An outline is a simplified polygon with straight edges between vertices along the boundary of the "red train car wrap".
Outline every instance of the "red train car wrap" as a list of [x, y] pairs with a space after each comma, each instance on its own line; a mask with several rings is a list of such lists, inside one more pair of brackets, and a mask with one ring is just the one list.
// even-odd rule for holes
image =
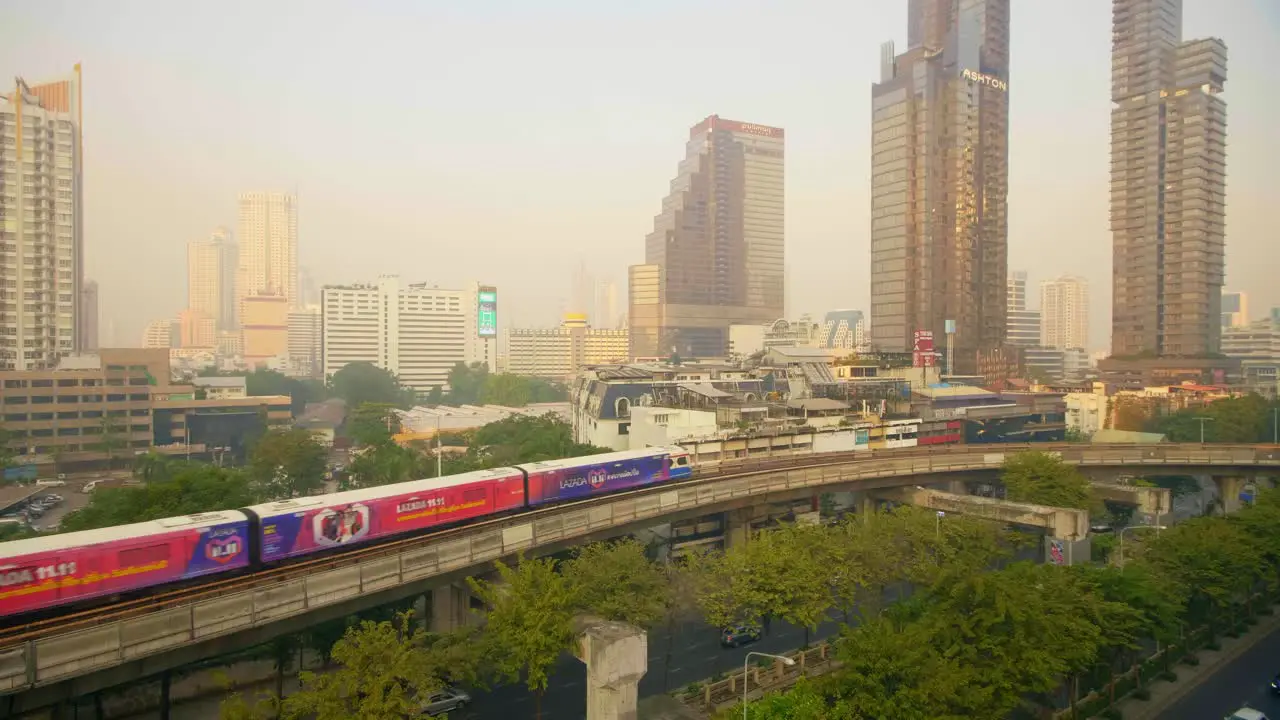
[[648, 450], [605, 454], [570, 460], [528, 464], [521, 466], [528, 474], [528, 503], [532, 506], [583, 498], [664, 482], [670, 479], [670, 454], [666, 448], [655, 448]]
[[168, 583], [247, 567], [249, 563], [249, 519], [237, 511], [159, 520], [146, 523], [11, 542], [0, 546], [6, 554], [0, 558], [0, 616], [23, 613], [106, 595], [112, 595]]
[[524, 476], [519, 470], [508, 468], [494, 471], [482, 471], [454, 476], [280, 502], [248, 508], [260, 518], [261, 561], [268, 562], [381, 539], [445, 524], [476, 518], [522, 507], [524, 503]]

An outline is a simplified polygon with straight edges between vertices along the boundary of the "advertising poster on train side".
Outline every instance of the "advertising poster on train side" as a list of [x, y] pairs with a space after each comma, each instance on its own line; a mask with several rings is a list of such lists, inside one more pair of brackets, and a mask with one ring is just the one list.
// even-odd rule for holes
[[534, 505], [598, 495], [626, 489], [664, 482], [669, 479], [665, 456], [651, 457], [596, 465], [532, 472], [529, 477], [529, 503]]

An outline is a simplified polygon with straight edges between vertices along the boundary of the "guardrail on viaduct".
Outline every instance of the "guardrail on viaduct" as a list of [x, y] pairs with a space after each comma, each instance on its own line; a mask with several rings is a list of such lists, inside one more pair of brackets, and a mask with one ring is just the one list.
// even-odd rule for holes
[[694, 509], [712, 510], [743, 498], [761, 497], [830, 485], [856, 485], [859, 480], [898, 478], [905, 483], [917, 476], [997, 469], [1008, 452], [1031, 449], [1059, 452], [1066, 461], [1084, 466], [1131, 467], [1171, 466], [1183, 472], [1280, 468], [1280, 447], [1159, 445], [1103, 446], [1040, 444], [1031, 446], [967, 445], [807, 456], [717, 467], [714, 475], [551, 508], [293, 566], [286, 566], [223, 582], [162, 594], [125, 608], [110, 606], [76, 614], [46, 625], [11, 631], [0, 637], [0, 694], [10, 694], [67, 680], [184, 646], [255, 628], [367, 594], [473, 568], [479, 570], [498, 558], [649, 521], [657, 523], [665, 516]]

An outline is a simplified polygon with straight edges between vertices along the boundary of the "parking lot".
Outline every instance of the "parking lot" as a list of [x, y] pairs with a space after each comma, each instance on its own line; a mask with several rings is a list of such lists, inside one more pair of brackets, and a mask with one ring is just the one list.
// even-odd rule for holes
[[0, 514], [0, 518], [25, 519], [33, 529], [46, 530], [56, 527], [67, 514], [88, 504], [92, 494], [81, 492], [84, 482], [69, 482], [60, 486], [23, 486], [25, 499], [17, 501]]

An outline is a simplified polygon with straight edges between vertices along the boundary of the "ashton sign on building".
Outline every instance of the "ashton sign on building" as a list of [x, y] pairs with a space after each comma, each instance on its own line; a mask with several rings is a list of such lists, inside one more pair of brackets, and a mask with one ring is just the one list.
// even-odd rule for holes
[[962, 77], [972, 82], [990, 87], [1006, 92], [1008, 91], [1008, 87], [1007, 82], [991, 75], [984, 74], [980, 72], [968, 69], [962, 70]]

